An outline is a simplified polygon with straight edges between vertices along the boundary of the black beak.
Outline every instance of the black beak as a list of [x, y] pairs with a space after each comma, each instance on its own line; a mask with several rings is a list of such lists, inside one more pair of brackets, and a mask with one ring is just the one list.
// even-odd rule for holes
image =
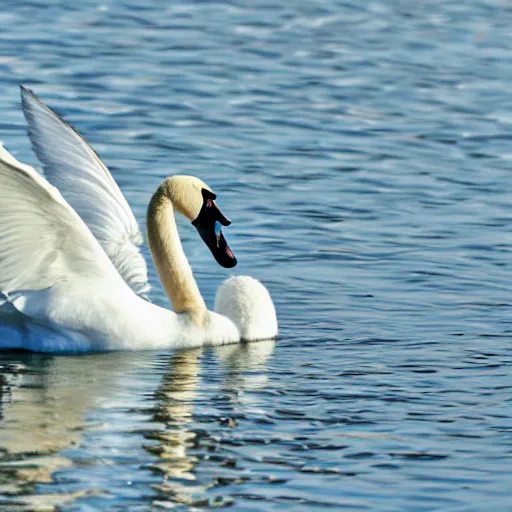
[[203, 204], [200, 213], [192, 223], [198, 231], [201, 237], [212, 253], [217, 262], [222, 266], [226, 268], [231, 268], [236, 266], [237, 262], [236, 258], [227, 243], [222, 232], [221, 226], [229, 226], [231, 223], [222, 213], [213, 200], [217, 197], [210, 191], [203, 189]]

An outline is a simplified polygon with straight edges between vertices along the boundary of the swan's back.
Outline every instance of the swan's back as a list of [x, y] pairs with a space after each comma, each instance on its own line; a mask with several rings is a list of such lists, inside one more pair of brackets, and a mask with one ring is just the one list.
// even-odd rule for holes
[[248, 276], [233, 276], [224, 281], [218, 290], [215, 302], [215, 312], [227, 317], [236, 325], [243, 341], [252, 341], [275, 338], [278, 332], [275, 308], [268, 291], [258, 280]]

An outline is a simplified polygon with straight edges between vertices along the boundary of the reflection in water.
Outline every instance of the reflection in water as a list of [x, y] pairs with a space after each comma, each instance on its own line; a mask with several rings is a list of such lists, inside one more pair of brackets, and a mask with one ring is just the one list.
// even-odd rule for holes
[[[263, 387], [267, 384], [268, 378], [268, 374], [264, 371], [260, 371], [265, 369], [265, 364], [273, 352], [275, 347], [275, 340], [268, 340], [252, 343], [248, 343], [237, 345], [227, 345], [214, 348], [217, 356], [222, 362], [226, 369], [224, 387], [229, 388], [254, 389]], [[257, 374], [254, 370], [260, 370]]]
[[[211, 479], [202, 483], [196, 480], [195, 470], [200, 461], [196, 454], [201, 445], [208, 445], [205, 438], [210, 433], [192, 428], [194, 402], [197, 397], [200, 378], [200, 361], [204, 350], [198, 349], [190, 351], [177, 353], [170, 358], [169, 367], [155, 396], [158, 401], [156, 419], [165, 423], [165, 429], [147, 436], [158, 443], [146, 449], [159, 455], [160, 461], [151, 468], [164, 475], [162, 484], [154, 487], [168, 501], [194, 506], [203, 506], [211, 504], [204, 494], [207, 490], [217, 485], [218, 481]], [[261, 369], [274, 350], [274, 341], [226, 346], [215, 348], [215, 353], [222, 362], [226, 369], [223, 388], [238, 390], [263, 386], [267, 383], [267, 376], [261, 372], [256, 375], [250, 375], [251, 371], [257, 368]], [[215, 502], [217, 506], [229, 503], [229, 499], [220, 500], [218, 496]], [[236, 422], [230, 420], [229, 427], [236, 427]], [[204, 390], [201, 390], [201, 398], [204, 402]], [[209, 425], [214, 419], [210, 418]]]
[[[17, 354], [3, 354], [0, 363], [1, 406], [2, 422], [0, 428], [0, 449], [2, 453], [0, 464], [0, 495], [15, 496], [19, 498], [8, 500], [8, 506], [20, 510], [45, 507], [50, 508], [81, 495], [76, 493], [54, 495], [43, 494], [38, 497], [30, 495], [35, 484], [51, 482], [54, 471], [72, 466], [72, 461], [61, 454], [62, 450], [75, 446], [79, 443], [82, 431], [89, 426], [84, 417], [104, 396], [112, 394], [127, 369], [137, 363], [134, 353], [118, 353], [73, 357], [61, 357], [33, 354]], [[3, 500], [0, 505], [7, 505]]]
[[[2, 354], [0, 361], [1, 420], [0, 431], [0, 508], [5, 507], [11, 511], [54, 510], [81, 497], [93, 496], [113, 490], [111, 481], [107, 484], [100, 479], [63, 493], [53, 475], [58, 470], [78, 471], [82, 462], [68, 449], [94, 443], [104, 426], [87, 420], [98, 411], [108, 407], [114, 415], [124, 415], [119, 424], [121, 430], [115, 435], [128, 436], [138, 421], [131, 419], [144, 392], [133, 381], [146, 384], [157, 407], [151, 407], [153, 421], [164, 427], [144, 435], [152, 441], [143, 447], [157, 459], [148, 466], [158, 475], [163, 475], [163, 481], [152, 487], [166, 504], [205, 505], [213, 498], [218, 506], [220, 497], [209, 498], [207, 491], [220, 485], [220, 473], [231, 463], [232, 455], [226, 453], [216, 454], [219, 436], [227, 428], [236, 435], [239, 414], [243, 414], [244, 403], [232, 399], [243, 391], [263, 388], [267, 386], [266, 363], [274, 348], [274, 341], [216, 348], [214, 358], [200, 349], [174, 353], [155, 393], [153, 369], [158, 368], [160, 357], [145, 353], [118, 353], [73, 357], [25, 354]], [[215, 367], [215, 358], [222, 362], [223, 371], [210, 373]], [[114, 426], [109, 423], [104, 431], [107, 436]], [[49, 493], [42, 492], [41, 484], [48, 484]], [[132, 399], [127, 394], [131, 388], [137, 391]], [[99, 470], [109, 463], [99, 461]], [[99, 448], [98, 454], [110, 455]], [[198, 478], [200, 463], [202, 475]], [[202, 368], [208, 372], [201, 376]], [[222, 503], [230, 502], [227, 496]], [[83, 437], [86, 430], [91, 435]], [[205, 464], [209, 469], [204, 474]]]
[[161, 460], [154, 468], [165, 474], [165, 478], [173, 478], [191, 480], [195, 479], [190, 471], [195, 467], [196, 459], [187, 455], [187, 449], [192, 446], [195, 435], [187, 430], [187, 425], [192, 421], [192, 409], [200, 367], [199, 360], [203, 349], [179, 352], [171, 357], [168, 372], [164, 375], [161, 385], [154, 395], [158, 402], [158, 411], [155, 418], [158, 422], [163, 422], [166, 426], [165, 430], [157, 432], [153, 437], [160, 442], [149, 449], [158, 454]]

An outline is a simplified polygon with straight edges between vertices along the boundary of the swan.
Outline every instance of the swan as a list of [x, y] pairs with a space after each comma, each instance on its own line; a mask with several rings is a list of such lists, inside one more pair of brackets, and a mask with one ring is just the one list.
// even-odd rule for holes
[[146, 263], [140, 251], [142, 236], [130, 207], [108, 169], [81, 135], [28, 89], [21, 85], [22, 107], [29, 126], [28, 132], [34, 151], [43, 165], [44, 176], [31, 167], [20, 162], [0, 144], [0, 348], [16, 348], [44, 352], [78, 352], [196, 347], [276, 338], [278, 329], [275, 308], [267, 289], [257, 280], [247, 276], [231, 276], [218, 289], [213, 312], [207, 309], [180, 241], [175, 219], [177, 212], [191, 221], [219, 264], [227, 268], [235, 267], [237, 261], [222, 232], [222, 227], [230, 224], [216, 203], [216, 195], [208, 185], [195, 176], [171, 175], [160, 184], [149, 203], [146, 228], [148, 245], [159, 277], [174, 311], [163, 308], [146, 300], [149, 289]]

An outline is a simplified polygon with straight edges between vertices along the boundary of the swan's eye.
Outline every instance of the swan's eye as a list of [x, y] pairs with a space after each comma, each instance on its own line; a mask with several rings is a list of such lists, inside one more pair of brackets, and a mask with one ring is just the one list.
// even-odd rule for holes
[[207, 207], [213, 207], [214, 205], [213, 201], [211, 199], [207, 199], [206, 204]]

